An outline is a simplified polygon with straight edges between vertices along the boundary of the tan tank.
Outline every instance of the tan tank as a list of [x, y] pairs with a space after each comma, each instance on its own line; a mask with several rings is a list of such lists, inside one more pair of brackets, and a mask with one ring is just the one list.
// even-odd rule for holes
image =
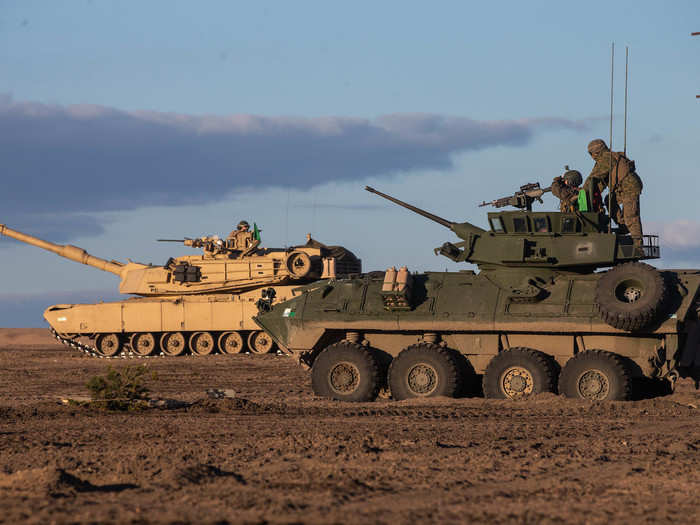
[[127, 352], [142, 356], [158, 354], [179, 355], [189, 352], [200, 356], [217, 351], [224, 353], [237, 353], [248, 349], [256, 354], [272, 351], [273, 341], [258, 329], [252, 319], [260, 308], [268, 308], [277, 302], [292, 298], [299, 285], [323, 279], [361, 272], [361, 261], [345, 248], [338, 246], [326, 246], [308, 236], [306, 244], [284, 249], [260, 248], [258, 232], [235, 231], [226, 239], [211, 237], [177, 240], [188, 246], [202, 249], [202, 254], [171, 258], [162, 266], [132, 262], [110, 261], [96, 257], [75, 246], [55, 244], [9, 228], [0, 223], [1, 234], [55, 253], [68, 259], [120, 276], [119, 293], [142, 296], [122, 301], [91, 304], [60, 304], [45, 309], [44, 316], [59, 340], [92, 354], [111, 357]]

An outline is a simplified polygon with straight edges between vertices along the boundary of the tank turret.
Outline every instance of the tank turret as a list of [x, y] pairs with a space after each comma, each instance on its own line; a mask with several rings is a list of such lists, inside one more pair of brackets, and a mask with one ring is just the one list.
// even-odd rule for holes
[[92, 255], [77, 246], [55, 244], [15, 230], [0, 224], [0, 234], [7, 236], [52, 252], [62, 257], [118, 275], [121, 279], [119, 293], [146, 296], [203, 294], [212, 293], [234, 292], [271, 284], [281, 284], [291, 282], [306, 282], [320, 278], [335, 277], [336, 273], [356, 273], [360, 271], [360, 262], [350, 252], [340, 247], [329, 247], [310, 238], [306, 244], [284, 249], [261, 248], [244, 255], [240, 251], [215, 242], [218, 238], [183, 239], [186, 245], [203, 248], [203, 254], [171, 258], [162, 266], [130, 262], [109, 261]]
[[644, 235], [643, 254], [636, 251], [630, 236], [610, 228], [609, 216], [601, 213], [587, 212], [566, 213], [550, 211], [532, 212], [532, 201], [537, 199], [548, 189], [540, 189], [538, 184], [528, 184], [515, 194], [489, 203], [499, 208], [509, 205], [523, 209], [492, 212], [488, 214], [489, 229], [485, 230], [467, 222], [453, 222], [406, 203], [369, 187], [365, 189], [429, 219], [453, 231], [462, 241], [457, 243], [447, 242], [434, 250], [436, 254], [443, 255], [456, 262], [468, 262], [476, 264], [483, 270], [507, 267], [549, 268], [564, 271], [584, 272], [625, 262], [660, 258], [660, 252], [657, 235]]

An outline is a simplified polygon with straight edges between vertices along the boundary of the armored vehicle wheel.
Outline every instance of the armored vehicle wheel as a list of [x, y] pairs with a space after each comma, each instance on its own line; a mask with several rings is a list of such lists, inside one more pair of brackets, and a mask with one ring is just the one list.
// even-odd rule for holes
[[98, 334], [96, 341], [96, 347], [99, 353], [107, 357], [112, 357], [120, 353], [123, 348], [123, 341], [120, 334], [112, 333], [106, 334]]
[[261, 331], [254, 331], [249, 334], [247, 342], [249, 350], [253, 353], [260, 354], [265, 354], [271, 351], [274, 343], [269, 335]]
[[544, 353], [532, 349], [516, 347], [502, 352], [493, 357], [487, 367], [483, 379], [483, 389], [485, 397], [503, 399], [508, 398], [515, 399], [538, 393], [555, 391], [557, 369], [552, 359]]
[[292, 275], [296, 278], [304, 278], [310, 273], [312, 264], [311, 265], [311, 260], [308, 254], [304, 252], [293, 252], [287, 257], [286, 264], [287, 268]]
[[313, 364], [312, 371], [312, 385], [314, 393], [318, 396], [344, 401], [362, 402], [374, 400], [377, 396], [380, 388], [379, 367], [375, 356], [367, 349], [358, 344], [347, 341], [342, 341], [326, 347], [317, 357]]
[[147, 356], [152, 354], [156, 347], [154, 334], [147, 332], [145, 333], [136, 333], [131, 336], [130, 343], [133, 352], [140, 356]]
[[660, 273], [653, 267], [644, 263], [636, 262], [631, 262], [616, 266], [604, 274], [597, 283], [595, 301], [597, 310], [604, 321], [613, 327], [628, 331], [640, 330], [652, 322], [660, 312], [666, 300], [667, 294], [665, 283]]
[[225, 332], [220, 335], [218, 339], [218, 347], [220, 352], [226, 354], [234, 354], [242, 352], [244, 344], [243, 339], [240, 333], [235, 331], [233, 332]]
[[165, 333], [161, 336], [160, 343], [160, 348], [165, 355], [174, 356], [178, 356], [183, 354], [187, 348], [185, 341], [185, 336], [180, 332], [171, 332], [169, 333]]
[[209, 332], [196, 332], [190, 337], [189, 347], [194, 355], [207, 355], [212, 353], [215, 349], [214, 338]]
[[455, 358], [445, 349], [431, 343], [420, 343], [406, 348], [391, 362], [388, 375], [389, 384], [393, 398], [399, 400], [416, 397], [431, 397], [440, 396], [455, 397], [460, 388], [461, 379]]
[[630, 372], [622, 358], [616, 354], [600, 350], [590, 350], [578, 354], [569, 360], [562, 370], [559, 381], [559, 391], [567, 397], [594, 400], [627, 400], [631, 397], [632, 384]]

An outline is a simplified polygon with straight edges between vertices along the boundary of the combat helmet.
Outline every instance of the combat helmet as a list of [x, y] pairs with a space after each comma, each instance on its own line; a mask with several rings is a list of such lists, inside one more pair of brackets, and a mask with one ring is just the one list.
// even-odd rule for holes
[[608, 149], [606, 143], [601, 139], [595, 139], [588, 143], [588, 150], [589, 154], [595, 154]]
[[578, 187], [582, 184], [583, 180], [582, 176], [580, 172], [576, 170], [567, 170], [563, 176], [563, 178], [569, 185], [574, 187]]
[[240, 230], [243, 228], [249, 228], [250, 226], [248, 222], [244, 220], [243, 220], [239, 222], [237, 226], [237, 229]]

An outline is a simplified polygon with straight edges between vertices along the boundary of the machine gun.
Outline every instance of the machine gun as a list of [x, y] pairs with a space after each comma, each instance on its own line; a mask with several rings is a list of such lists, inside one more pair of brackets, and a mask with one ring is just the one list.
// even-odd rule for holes
[[551, 186], [546, 188], [541, 188], [539, 183], [529, 183], [520, 187], [520, 191], [516, 192], [512, 196], [508, 196], [488, 202], [484, 201], [478, 206], [482, 207], [491, 205], [498, 209], [506, 206], [512, 206], [532, 212], [532, 203], [536, 200], [542, 203], [542, 196], [544, 193], [551, 192]]
[[191, 238], [177, 239], [157, 239], [157, 242], [175, 242], [182, 243], [186, 246], [203, 249], [205, 253], [212, 255], [219, 253], [223, 253], [231, 251], [231, 249], [228, 245], [227, 241], [221, 239], [217, 236], [213, 236], [211, 237], [204, 237], [192, 239]]

